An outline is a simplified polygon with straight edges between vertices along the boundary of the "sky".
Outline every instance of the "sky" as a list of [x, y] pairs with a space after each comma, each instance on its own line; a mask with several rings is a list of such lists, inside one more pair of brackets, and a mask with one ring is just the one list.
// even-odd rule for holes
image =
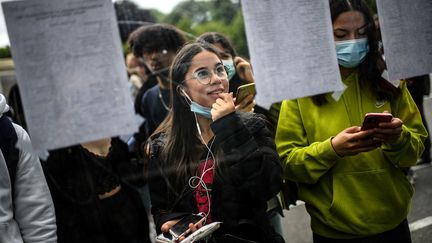
[[[184, 0], [130, 0], [133, 2], [137, 3], [137, 5], [143, 8], [148, 8], [157, 9], [162, 12], [164, 13], [168, 13], [180, 2]], [[5, 24], [2, 7], [0, 5], [0, 47], [5, 47], [3, 46], [9, 45], [9, 39], [7, 34], [7, 30]], [[0, 2], [12, 1], [14, 0], [0, 0]], [[113, 2], [114, 2], [119, 0], [113, 0]]]
[[180, 2], [184, 0], [132, 0], [132, 2], [139, 4], [137, 5], [143, 8], [153, 8], [157, 9], [162, 12], [166, 14], [170, 12], [173, 8], [175, 6]]

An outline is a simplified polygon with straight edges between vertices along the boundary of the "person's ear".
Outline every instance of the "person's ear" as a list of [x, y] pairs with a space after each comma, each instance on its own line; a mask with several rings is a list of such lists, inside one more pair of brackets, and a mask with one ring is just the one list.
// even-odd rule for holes
[[188, 95], [186, 91], [186, 87], [182, 86], [184, 85], [179, 85], [176, 87], [176, 91], [177, 91], [179, 95], [184, 96], [186, 95], [187, 97]]
[[182, 85], [178, 85], [176, 88], [177, 93], [178, 92], [180, 96], [184, 97], [188, 104], [189, 102], [189, 105], [192, 101], [190, 97], [186, 91], [187, 89], [186, 87]]

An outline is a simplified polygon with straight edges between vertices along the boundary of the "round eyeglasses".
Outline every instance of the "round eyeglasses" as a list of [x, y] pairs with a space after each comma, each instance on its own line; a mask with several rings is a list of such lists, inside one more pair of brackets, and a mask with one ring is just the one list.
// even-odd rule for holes
[[212, 71], [208, 69], [201, 69], [193, 73], [193, 78], [191, 78], [184, 81], [186, 81], [191, 79], [195, 79], [200, 83], [204, 85], [206, 85], [210, 84], [211, 80], [212, 79], [214, 74], [218, 77], [223, 79], [227, 79], [228, 76], [225, 68], [223, 65], [219, 65], [213, 70], [215, 71]]

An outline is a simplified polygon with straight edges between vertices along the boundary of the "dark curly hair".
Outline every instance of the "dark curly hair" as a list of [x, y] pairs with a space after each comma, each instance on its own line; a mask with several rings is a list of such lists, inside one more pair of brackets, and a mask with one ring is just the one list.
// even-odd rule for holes
[[180, 30], [175, 27], [171, 25], [165, 24], [155, 24], [143, 26], [132, 32], [129, 38], [129, 47], [133, 52], [136, 57], [142, 57], [144, 52], [150, 52], [159, 50], [164, 49], [176, 52], [187, 42], [186, 38]]

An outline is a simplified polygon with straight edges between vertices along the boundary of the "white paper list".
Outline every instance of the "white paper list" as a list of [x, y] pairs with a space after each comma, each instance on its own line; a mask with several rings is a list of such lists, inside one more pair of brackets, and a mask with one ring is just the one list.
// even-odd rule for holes
[[242, 2], [248, 45], [254, 72], [257, 89], [257, 103], [268, 108], [273, 102], [340, 90], [344, 88], [340, 76], [337, 61], [328, 1], [324, 0], [317, 1], [313, 0], [247, 0]]
[[16, 72], [30, 134], [35, 150], [54, 149], [107, 137], [133, 133], [137, 130], [132, 103], [127, 85], [127, 79], [119, 35], [112, 0], [94, 0], [90, 1], [76, 0], [39, 0], [31, 1], [3, 2], [2, 5], [11, 45]]
[[402, 79], [432, 73], [432, 0], [377, 0], [377, 5], [385, 58], [387, 65], [389, 79], [393, 80]]

